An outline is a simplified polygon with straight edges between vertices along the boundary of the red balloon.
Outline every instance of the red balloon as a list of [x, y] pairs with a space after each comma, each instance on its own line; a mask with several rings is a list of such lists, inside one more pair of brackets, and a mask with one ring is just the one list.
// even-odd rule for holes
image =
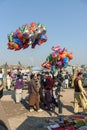
[[22, 34], [19, 30], [18, 28], [16, 31], [18, 33], [18, 37], [22, 42], [23, 39]]
[[56, 47], [52, 47], [53, 52], [54, 51], [57, 51], [62, 48], [59, 46], [54, 46]]

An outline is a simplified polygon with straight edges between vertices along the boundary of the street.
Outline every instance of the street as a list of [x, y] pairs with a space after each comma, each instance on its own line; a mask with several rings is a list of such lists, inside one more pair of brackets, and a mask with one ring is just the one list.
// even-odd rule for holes
[[[0, 107], [1, 110], [0, 115], [1, 119], [4, 120], [4, 121], [9, 128], [9, 130], [11, 129], [12, 130], [25, 130], [29, 129], [29, 130], [33, 128], [46, 128], [46, 120], [49, 118], [54, 118], [50, 116], [50, 113], [44, 110], [42, 111], [44, 112], [39, 112], [39, 113], [35, 111], [36, 112], [29, 112], [29, 106], [27, 101], [28, 95], [27, 90], [23, 90], [23, 99], [24, 99], [22, 103], [16, 104], [15, 105], [14, 96], [14, 91], [4, 91], [4, 95], [2, 99], [1, 98]], [[65, 116], [72, 115], [73, 113], [73, 103], [74, 99], [73, 98], [74, 94], [74, 90], [72, 89], [64, 89], [64, 91], [60, 93], [64, 96], [60, 98], [62, 99], [61, 100], [63, 104], [63, 111], [62, 115], [67, 115]], [[82, 112], [82, 108], [79, 108], [80, 112]], [[56, 108], [56, 113], [58, 110], [58, 108]]]

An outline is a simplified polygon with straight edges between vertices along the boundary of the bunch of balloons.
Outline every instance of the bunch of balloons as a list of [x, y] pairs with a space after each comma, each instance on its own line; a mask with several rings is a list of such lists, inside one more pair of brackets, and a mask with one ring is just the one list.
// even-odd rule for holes
[[17, 51], [15, 50], [25, 49], [29, 47], [30, 44], [31, 46], [31, 48], [35, 48], [36, 45], [40, 45], [45, 42], [47, 41], [47, 37], [46, 32], [47, 31], [45, 26], [42, 24], [33, 22], [31, 23], [29, 24], [31, 25], [25, 24], [21, 27], [18, 28], [15, 32], [11, 32], [8, 36], [8, 42], [9, 40], [8, 45], [8, 49], [13, 50], [14, 50]]
[[43, 67], [54, 71], [56, 67], [57, 68], [67, 68], [69, 61], [73, 59], [73, 54], [68, 52], [68, 50], [64, 48], [63, 49], [59, 46], [54, 46], [56, 47], [52, 47], [52, 53], [47, 57], [45, 62], [41, 65]]

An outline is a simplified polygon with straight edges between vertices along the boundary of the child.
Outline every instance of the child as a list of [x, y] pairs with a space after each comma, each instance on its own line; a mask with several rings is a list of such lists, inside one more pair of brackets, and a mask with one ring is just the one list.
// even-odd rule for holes
[[15, 91], [16, 104], [17, 103], [19, 103], [21, 101], [22, 95], [23, 82], [23, 80], [20, 75], [19, 73], [17, 76], [17, 77], [15, 85], [15, 89], [14, 87]]
[[58, 113], [61, 114], [62, 112], [62, 104], [60, 100], [60, 96], [63, 96], [61, 95], [60, 94], [60, 87], [58, 83], [58, 79], [54, 79], [53, 90], [53, 98], [54, 102], [53, 100], [54, 105], [53, 112], [55, 109], [55, 105], [59, 108]]

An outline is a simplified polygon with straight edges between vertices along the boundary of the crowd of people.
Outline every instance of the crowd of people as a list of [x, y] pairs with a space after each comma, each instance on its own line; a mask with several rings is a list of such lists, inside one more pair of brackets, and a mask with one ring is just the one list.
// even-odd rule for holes
[[[39, 112], [43, 111], [43, 109], [50, 111], [54, 111], [55, 113], [55, 107], [58, 107], [58, 114], [61, 113], [62, 113], [62, 106], [61, 97], [64, 95], [61, 95], [61, 91], [62, 91], [69, 88], [71, 84], [71, 76], [66, 70], [65, 74], [61, 69], [55, 77], [51, 72], [45, 71], [47, 72], [37, 73], [38, 74], [30, 73], [27, 77], [27, 87], [29, 98], [28, 97], [29, 109], [30, 107], [29, 111], [31, 112], [35, 111]], [[22, 94], [24, 86], [24, 82], [23, 78], [24, 74], [19, 71], [16, 74], [15, 81], [14, 83], [13, 77], [11, 72], [8, 72], [7, 75], [6, 79], [7, 81], [7, 91], [14, 90], [15, 96], [15, 103], [20, 103], [22, 100]], [[82, 73], [80, 71], [76, 77], [75, 81], [74, 82], [75, 93], [74, 94], [74, 112], [77, 113], [79, 112], [78, 107], [79, 109], [79, 105], [81, 105], [83, 109], [83, 110], [86, 114], [87, 112], [86, 97], [84, 101], [84, 97], [87, 96], [86, 92], [83, 87], [82, 84], [82, 80], [81, 82], [82, 77]], [[3, 80], [4, 80], [2, 72], [0, 70], [0, 99], [1, 99], [3, 95], [3, 91], [4, 87], [3, 84]]]
[[[61, 70], [58, 74], [59, 75], [54, 76], [51, 72], [44, 72], [35, 74], [33, 73], [29, 73], [27, 76], [27, 85], [29, 96], [29, 101], [30, 111], [32, 111], [36, 109], [38, 112], [43, 110], [39, 107], [44, 106], [44, 108], [48, 110], [52, 110], [54, 107], [52, 106], [56, 105], [56, 106], [58, 105], [58, 101], [56, 100], [60, 100], [58, 95], [60, 95], [60, 93], [64, 88], [68, 88], [70, 83], [70, 77], [67, 71], [64, 76]], [[24, 79], [24, 73], [22, 73], [19, 69], [15, 75], [15, 76], [10, 72], [7, 73], [6, 80], [6, 87], [7, 91], [14, 90], [15, 94], [15, 99], [14, 99], [16, 103], [19, 103], [22, 99], [22, 91], [25, 86]], [[0, 72], [0, 99], [3, 95], [3, 91], [4, 87], [3, 83], [4, 81], [4, 76], [1, 70]]]

